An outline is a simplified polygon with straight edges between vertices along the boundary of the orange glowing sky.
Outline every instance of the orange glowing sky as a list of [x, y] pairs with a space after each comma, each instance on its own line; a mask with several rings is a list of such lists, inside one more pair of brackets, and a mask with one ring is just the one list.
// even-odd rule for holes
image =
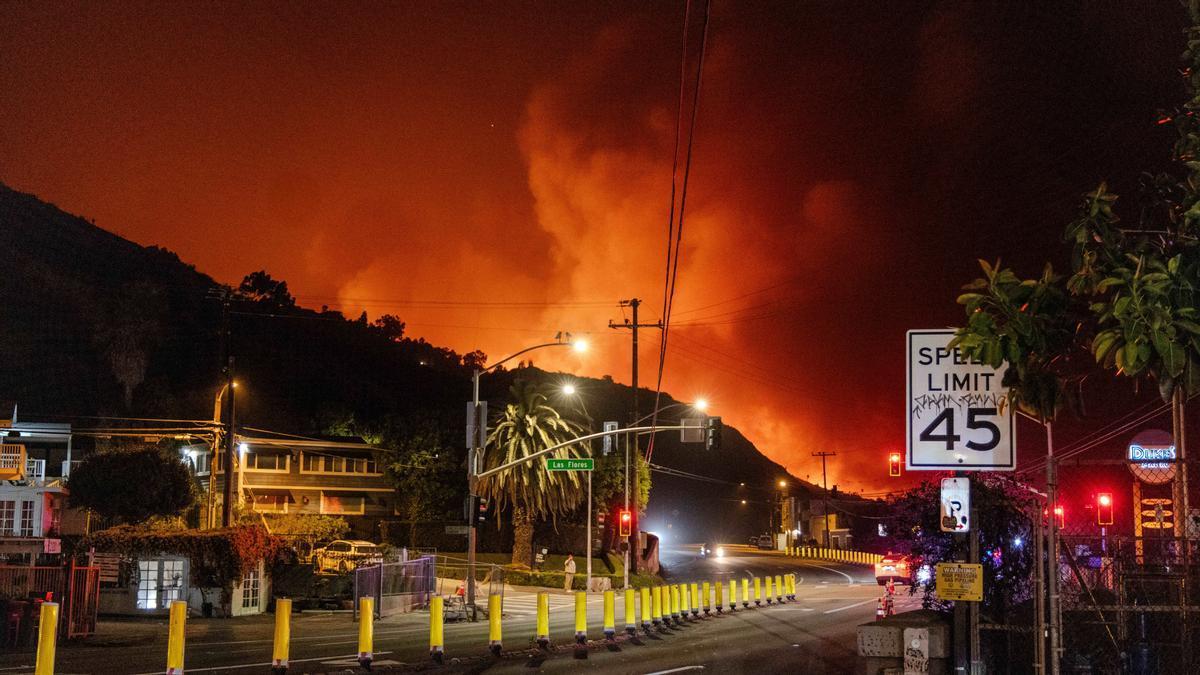
[[[565, 330], [587, 334], [595, 348], [584, 357], [542, 352], [537, 365], [629, 381], [629, 334], [605, 327], [623, 318], [618, 299], [641, 296], [646, 321], [660, 318], [683, 3], [406, 3], [399, 5], [193, 3], [26, 4], [0, 5], [0, 179], [142, 244], [164, 245], [224, 283], [261, 268], [286, 281], [303, 304], [400, 315], [412, 333], [463, 352], [479, 348], [495, 358]], [[1106, 175], [1119, 181], [1127, 161], [1166, 154], [1148, 118], [1174, 100], [1179, 12], [1087, 7], [1069, 10], [919, 4], [891, 16], [831, 3], [749, 8], [738, 2], [714, 2], [674, 321], [663, 387], [678, 398], [707, 397], [724, 418], [799, 477], [821, 478], [809, 452], [835, 449], [829, 481], [854, 491], [886, 485], [885, 452], [903, 447], [903, 332], [957, 322], [956, 288], [973, 275], [976, 256], [1035, 264], [1056, 241], [1076, 196]], [[654, 385], [656, 334], [645, 331], [642, 383]], [[1079, 108], [1095, 112], [1084, 122], [1072, 118]]]

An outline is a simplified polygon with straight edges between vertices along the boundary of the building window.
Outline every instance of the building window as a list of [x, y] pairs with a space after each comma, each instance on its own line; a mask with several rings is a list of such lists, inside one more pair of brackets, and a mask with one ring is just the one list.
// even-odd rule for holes
[[15, 529], [15, 501], [11, 500], [0, 500], [0, 535], [11, 535]]
[[34, 501], [21, 501], [20, 536], [26, 537], [30, 537], [34, 536]]
[[320, 513], [325, 514], [360, 515], [365, 514], [365, 497], [360, 495], [328, 494], [323, 492], [321, 496], [321, 502]]
[[242, 608], [258, 608], [260, 605], [260, 575], [258, 569], [252, 569], [244, 576], [242, 584]]
[[212, 455], [208, 452], [198, 452], [193, 458], [193, 462], [195, 473], [198, 475], [206, 475], [210, 473]]
[[288, 493], [276, 493], [272, 494], [255, 494], [252, 498], [252, 507], [254, 511], [264, 513], [286, 513], [288, 509], [289, 497]]
[[262, 451], [251, 450], [245, 454], [246, 471], [274, 472], [285, 473], [290, 470], [290, 452]]
[[374, 456], [344, 456], [316, 453], [302, 452], [301, 473], [376, 475], [380, 474]]

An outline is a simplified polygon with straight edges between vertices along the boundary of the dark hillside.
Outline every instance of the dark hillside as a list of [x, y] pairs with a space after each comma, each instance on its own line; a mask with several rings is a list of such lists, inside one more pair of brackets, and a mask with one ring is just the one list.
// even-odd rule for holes
[[[0, 392], [30, 416], [116, 416], [209, 419], [220, 380], [221, 303], [207, 296], [220, 285], [164, 249], [139, 246], [30, 196], [0, 185], [0, 242], [6, 253], [6, 272], [0, 275]], [[235, 291], [230, 320], [238, 381], [238, 420], [241, 425], [295, 433], [370, 432], [386, 420], [433, 419], [455, 445], [461, 444], [472, 366], [485, 356], [477, 353], [463, 355], [404, 335], [403, 323], [394, 318], [348, 320], [338, 312], [297, 307], [283, 284], [259, 273], [257, 283]], [[675, 540], [740, 539], [763, 530], [777, 493], [772, 486], [787, 474], [728, 424], [720, 453], [680, 443], [678, 432], [659, 433], [653, 460], [654, 496], [644, 525]], [[485, 377], [482, 392], [496, 410], [505, 401], [508, 387], [516, 377], [555, 383], [571, 377], [581, 392], [582, 411], [598, 426], [605, 420], [630, 420], [630, 389], [609, 379], [589, 379], [522, 368]], [[651, 411], [654, 392], [641, 391], [640, 410]], [[789, 477], [792, 493], [801, 496], [812, 487]], [[457, 467], [463, 461], [461, 447], [443, 460]], [[678, 407], [661, 417], [664, 425], [678, 419]], [[662, 471], [695, 473], [710, 480], [671, 475]], [[662, 406], [676, 404], [664, 394]]]

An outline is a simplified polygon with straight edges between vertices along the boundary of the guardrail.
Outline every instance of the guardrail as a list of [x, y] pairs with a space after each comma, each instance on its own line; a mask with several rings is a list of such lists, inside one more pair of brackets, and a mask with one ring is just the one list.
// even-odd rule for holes
[[785, 550], [786, 555], [793, 557], [821, 560], [850, 564], [873, 565], [882, 560], [883, 555], [864, 551], [805, 546], [790, 547]]

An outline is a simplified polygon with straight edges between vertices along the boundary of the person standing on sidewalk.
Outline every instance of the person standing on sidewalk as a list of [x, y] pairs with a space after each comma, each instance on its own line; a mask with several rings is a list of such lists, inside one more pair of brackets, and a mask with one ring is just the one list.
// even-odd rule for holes
[[570, 591], [573, 586], [573, 580], [576, 570], [576, 564], [573, 558], [573, 554], [569, 553], [568, 552], [564, 566], [564, 573], [565, 578], [564, 583], [564, 590]]

